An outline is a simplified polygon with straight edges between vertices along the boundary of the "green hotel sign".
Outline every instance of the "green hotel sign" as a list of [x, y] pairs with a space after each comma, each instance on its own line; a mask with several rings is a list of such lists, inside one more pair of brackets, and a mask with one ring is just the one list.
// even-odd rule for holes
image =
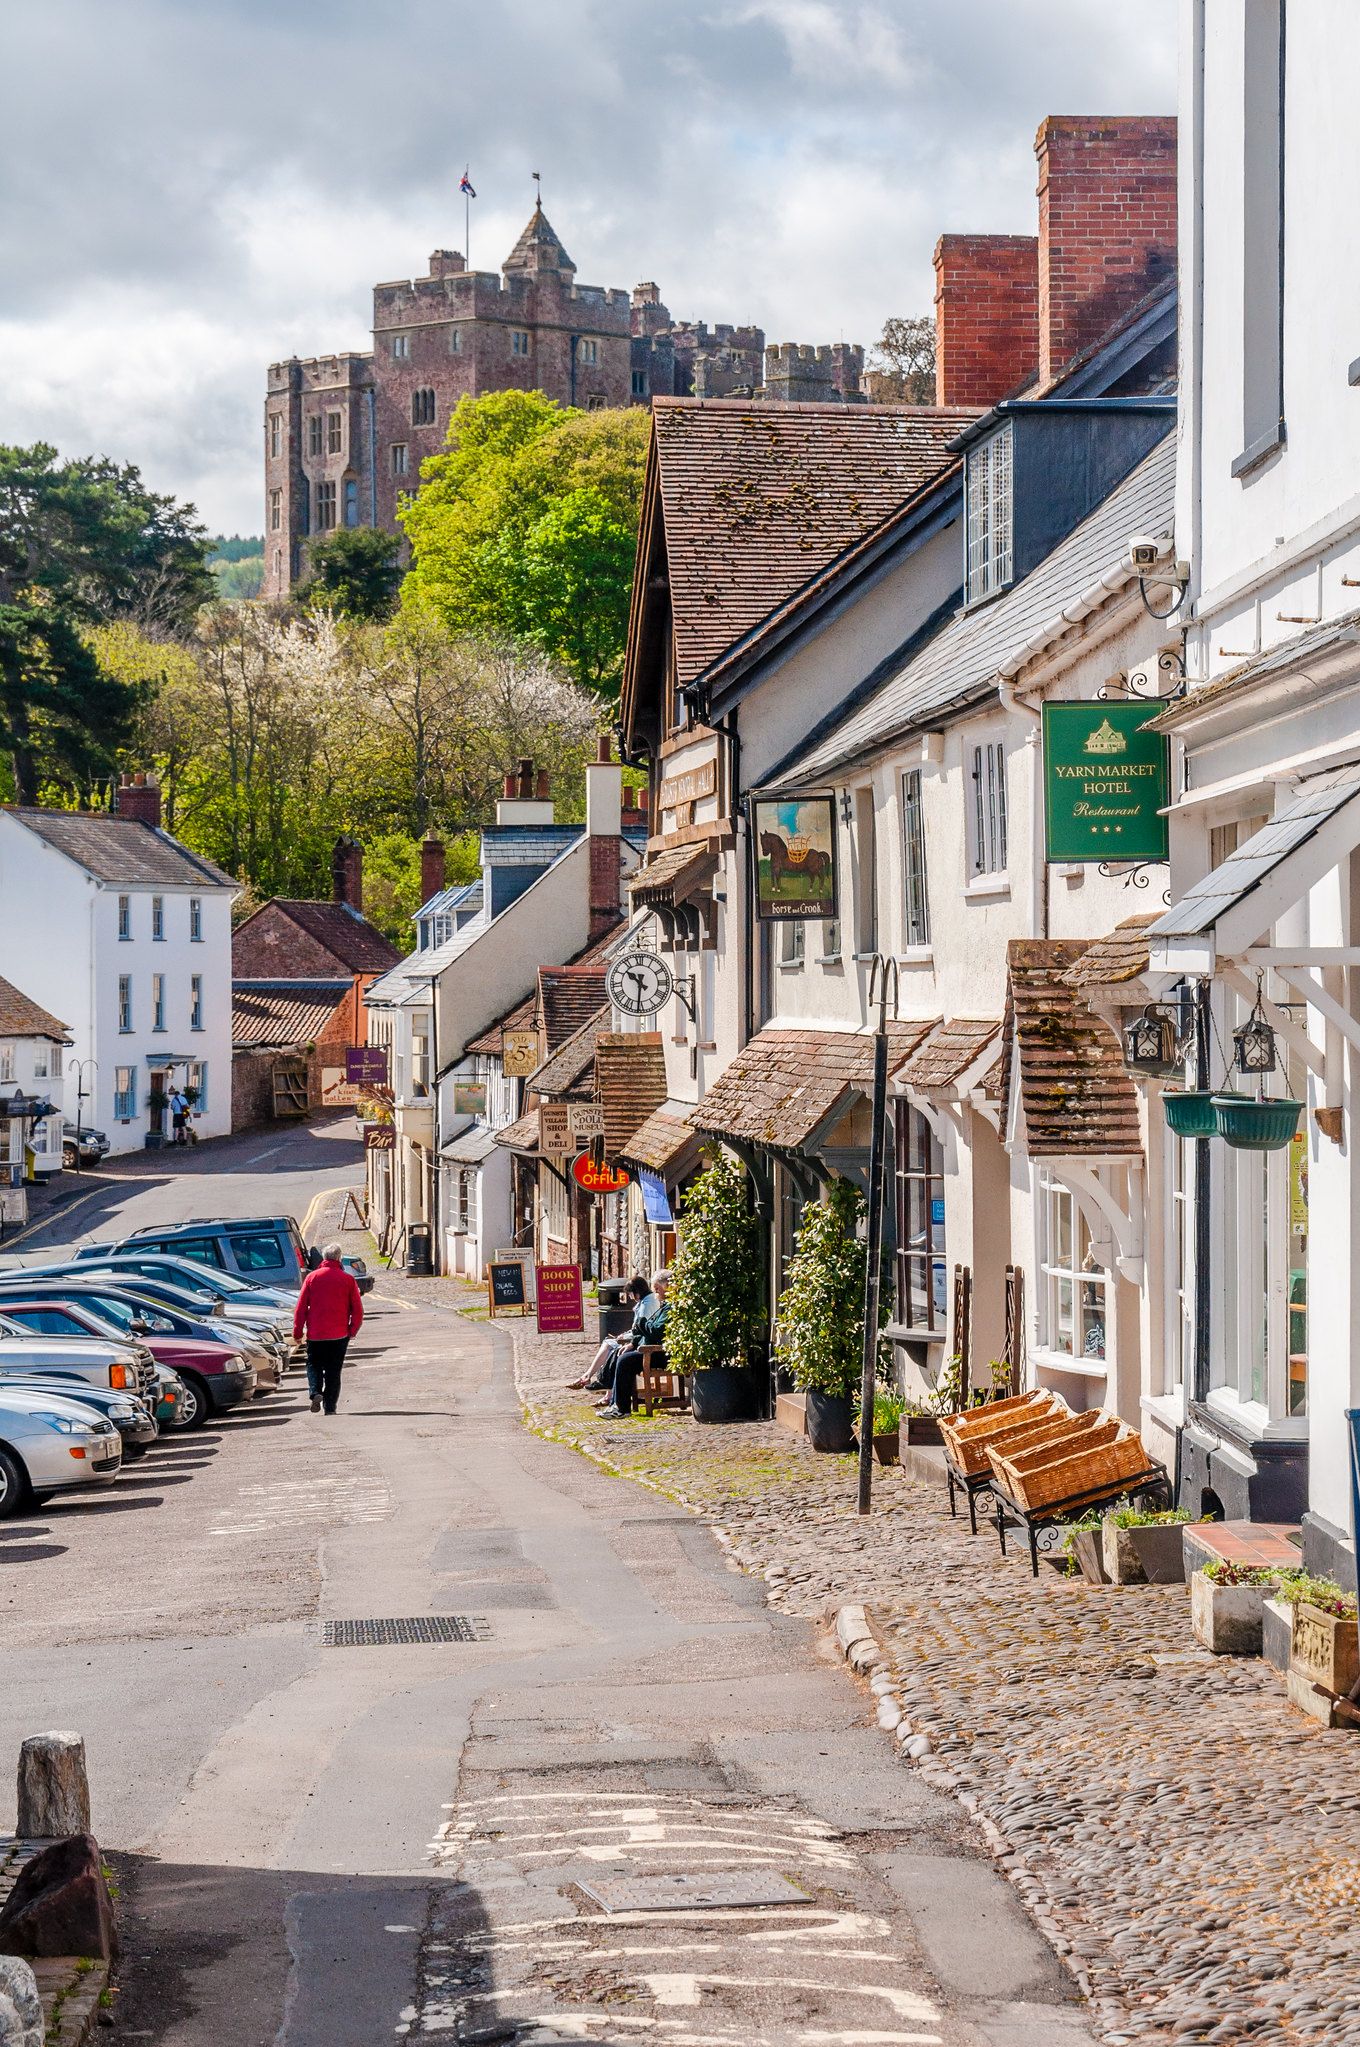
[[1149, 703], [1088, 701], [1047, 703], [1042, 707], [1047, 859], [1051, 862], [1164, 861], [1168, 852], [1167, 820], [1161, 813], [1168, 802], [1168, 741], [1147, 726], [1163, 707]]

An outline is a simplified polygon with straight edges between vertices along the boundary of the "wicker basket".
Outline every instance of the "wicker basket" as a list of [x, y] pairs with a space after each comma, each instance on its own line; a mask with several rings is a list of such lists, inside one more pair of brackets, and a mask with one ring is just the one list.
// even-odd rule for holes
[[[1085, 1494], [1114, 1491], [1147, 1468], [1147, 1452], [1138, 1434], [1119, 1426], [1112, 1440], [1093, 1442], [1084, 1438], [1079, 1449], [1020, 1475], [1023, 1491], [1013, 1496], [1030, 1512], [1059, 1501], [1075, 1499]], [[1089, 1432], [1104, 1438], [1104, 1430]]]
[[984, 1438], [969, 1438], [961, 1442], [953, 1458], [956, 1470], [971, 1478], [989, 1472], [991, 1453], [998, 1451], [1006, 1454], [1023, 1447], [1027, 1448], [1061, 1431], [1067, 1419], [1066, 1415], [1032, 1411]]
[[1098, 1411], [1055, 1418], [1042, 1435], [1017, 1446], [1003, 1442], [990, 1446], [989, 1461], [994, 1475], [1009, 1495], [1024, 1505], [1024, 1482], [1028, 1474], [1053, 1461], [1071, 1456], [1087, 1448], [1093, 1435], [1101, 1442], [1114, 1440], [1120, 1426], [1115, 1418]]
[[988, 1470], [987, 1451], [989, 1445], [1050, 1424], [1068, 1411], [1057, 1394], [1039, 1393], [997, 1403], [995, 1407], [969, 1411], [965, 1416], [941, 1421], [941, 1432], [950, 1460], [958, 1471], [969, 1477], [980, 1475]]

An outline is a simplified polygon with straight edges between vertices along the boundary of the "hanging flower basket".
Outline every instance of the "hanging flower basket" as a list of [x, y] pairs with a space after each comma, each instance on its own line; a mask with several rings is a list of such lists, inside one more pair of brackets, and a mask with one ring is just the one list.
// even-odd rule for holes
[[1212, 1097], [1218, 1132], [1231, 1148], [1267, 1151], [1281, 1150], [1288, 1146], [1296, 1134], [1303, 1105], [1300, 1101], [1285, 1098], [1255, 1099], [1232, 1094], [1220, 1094]]
[[1214, 1098], [1209, 1090], [1186, 1090], [1177, 1089], [1163, 1091], [1162, 1100], [1166, 1122], [1173, 1133], [1185, 1138], [1202, 1138], [1216, 1135], [1219, 1128], [1214, 1108]]

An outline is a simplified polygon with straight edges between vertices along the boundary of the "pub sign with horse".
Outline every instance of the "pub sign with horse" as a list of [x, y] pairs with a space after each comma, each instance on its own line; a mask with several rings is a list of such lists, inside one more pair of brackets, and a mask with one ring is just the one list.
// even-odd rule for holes
[[781, 921], [792, 919], [829, 920], [838, 916], [834, 804], [830, 796], [795, 799], [760, 799], [753, 803], [753, 838], [756, 851], [756, 906], [760, 919]]

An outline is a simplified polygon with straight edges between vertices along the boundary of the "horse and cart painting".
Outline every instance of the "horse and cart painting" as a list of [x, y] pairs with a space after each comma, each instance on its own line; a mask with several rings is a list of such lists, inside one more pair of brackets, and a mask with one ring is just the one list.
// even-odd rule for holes
[[833, 919], [837, 916], [834, 809], [831, 797], [794, 800], [765, 799], [754, 804], [757, 912], [761, 919]]

